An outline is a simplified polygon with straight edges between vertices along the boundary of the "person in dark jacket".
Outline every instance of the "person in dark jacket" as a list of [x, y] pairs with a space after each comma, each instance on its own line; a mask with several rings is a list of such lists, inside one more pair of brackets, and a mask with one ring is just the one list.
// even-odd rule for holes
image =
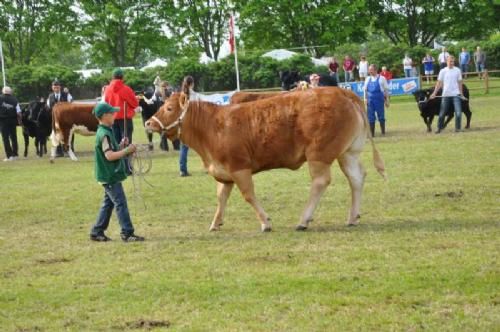
[[[57, 103], [62, 102], [72, 102], [73, 99], [71, 95], [63, 90], [62, 90], [60, 81], [56, 78], [52, 83], [52, 93], [50, 93], [47, 99], [47, 107], [52, 115], [52, 109]], [[64, 157], [63, 147], [62, 145], [58, 145], [56, 152], [56, 157]], [[74, 140], [74, 135], [71, 139], [72, 145]]]
[[1, 133], [6, 157], [3, 161], [12, 161], [18, 159], [18, 150], [17, 133], [16, 131], [18, 122], [20, 125], [21, 117], [21, 110], [18, 101], [12, 94], [12, 89], [7, 86], [3, 86], [2, 93], [0, 96], [0, 129]]

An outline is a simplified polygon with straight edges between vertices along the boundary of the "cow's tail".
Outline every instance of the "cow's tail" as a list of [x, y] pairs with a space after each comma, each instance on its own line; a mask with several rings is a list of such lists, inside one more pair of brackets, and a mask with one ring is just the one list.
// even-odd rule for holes
[[365, 110], [365, 104], [360, 99], [358, 102], [359, 108], [361, 111], [363, 119], [365, 132], [372, 146], [373, 156], [373, 160], [374, 166], [379, 174], [387, 181], [387, 177], [385, 173], [385, 165], [380, 153], [376, 147], [373, 137], [369, 129], [369, 125], [366, 111]]
[[56, 149], [59, 144], [59, 141], [56, 134], [56, 120], [54, 114], [54, 110], [53, 108], [48, 110], [51, 117], [51, 119], [52, 131], [50, 136], [51, 146], [52, 144], [51, 149], [50, 162], [53, 163], [56, 156]]

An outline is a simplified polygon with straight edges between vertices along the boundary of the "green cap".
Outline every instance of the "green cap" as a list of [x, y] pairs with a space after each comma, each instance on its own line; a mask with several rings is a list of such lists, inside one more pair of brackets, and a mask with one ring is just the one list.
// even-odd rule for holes
[[93, 110], [93, 114], [98, 118], [100, 118], [106, 113], [114, 113], [119, 111], [121, 109], [118, 107], [114, 107], [105, 102], [101, 102], [97, 104]]
[[113, 77], [123, 77], [123, 70], [120, 68], [115, 68], [112, 73]]

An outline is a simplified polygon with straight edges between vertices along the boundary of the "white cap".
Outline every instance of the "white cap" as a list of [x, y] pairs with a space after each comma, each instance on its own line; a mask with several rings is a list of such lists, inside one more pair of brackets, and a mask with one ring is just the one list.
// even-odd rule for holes
[[12, 93], [12, 89], [10, 87], [6, 86], [4, 86], [2, 90], [2, 94], [7, 94], [11, 95]]

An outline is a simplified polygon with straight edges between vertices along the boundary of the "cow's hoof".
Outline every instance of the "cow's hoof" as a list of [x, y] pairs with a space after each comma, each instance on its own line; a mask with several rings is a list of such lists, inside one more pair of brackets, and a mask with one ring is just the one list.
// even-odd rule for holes
[[210, 232], [215, 232], [220, 231], [220, 223], [219, 225], [215, 224], [212, 224], [209, 229]]
[[261, 231], [264, 232], [271, 232], [272, 230], [272, 229], [271, 225], [261, 225]]
[[50, 163], [53, 164], [54, 163], [54, 159], [50, 159]]
[[347, 226], [350, 227], [354, 227], [359, 225], [359, 222], [357, 221], [355, 222], [351, 222], [347, 223]]
[[297, 230], [295, 231], [306, 231], [308, 227], [304, 225], [300, 224], [298, 225], [297, 225], [295, 229]]

